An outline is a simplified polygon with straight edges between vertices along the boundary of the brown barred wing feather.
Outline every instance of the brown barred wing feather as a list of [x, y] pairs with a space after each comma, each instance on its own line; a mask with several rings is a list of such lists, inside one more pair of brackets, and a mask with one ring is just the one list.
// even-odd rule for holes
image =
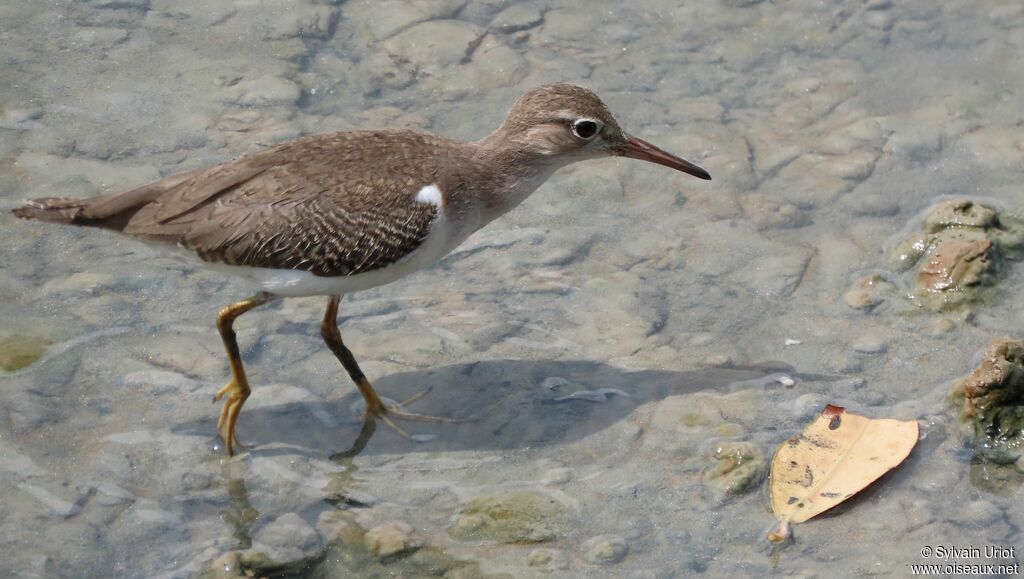
[[174, 237], [178, 244], [195, 252], [206, 261], [263, 268], [304, 270], [322, 276], [348, 276], [388, 266], [411, 253], [423, 243], [437, 214], [437, 206], [414, 201], [418, 190], [403, 181], [375, 180], [372, 187], [356, 186], [352, 192], [334, 183], [328, 188], [307, 176], [269, 168], [200, 207], [156, 223], [146, 223], [144, 237]]

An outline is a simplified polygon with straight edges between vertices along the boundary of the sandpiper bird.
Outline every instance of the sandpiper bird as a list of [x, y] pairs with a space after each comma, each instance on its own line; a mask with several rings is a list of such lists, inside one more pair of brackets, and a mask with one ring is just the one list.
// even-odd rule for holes
[[215, 394], [214, 402], [226, 397], [217, 426], [229, 455], [234, 452], [236, 420], [250, 392], [233, 328], [234, 321], [245, 312], [281, 297], [328, 296], [326, 309], [320, 334], [357, 386], [366, 403], [364, 421], [380, 417], [401, 433], [391, 418], [449, 421], [407, 412], [400, 404], [385, 403], [376, 393], [342, 338], [336, 321], [341, 295], [385, 284], [437, 262], [477, 230], [518, 205], [558, 169], [574, 162], [606, 156], [630, 157], [659, 164], [708, 180], [708, 172], [623, 131], [602, 101], [592, 91], [570, 84], [552, 84], [534, 89], [518, 99], [499, 128], [478, 142], [461, 142], [410, 131], [352, 131], [298, 138], [220, 165], [166, 178], [130, 191], [83, 199], [41, 197], [12, 210], [20, 218], [111, 229], [142, 240], [176, 246], [210, 266], [247, 278], [258, 291], [253, 296], [221, 309], [216, 322], [230, 363], [231, 380]]

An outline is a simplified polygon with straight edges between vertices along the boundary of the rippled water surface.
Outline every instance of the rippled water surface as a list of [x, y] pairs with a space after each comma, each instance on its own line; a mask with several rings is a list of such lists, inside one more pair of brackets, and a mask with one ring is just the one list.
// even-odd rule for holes
[[[0, 572], [21, 577], [168, 577], [264, 575], [455, 577], [906, 576], [929, 544], [1024, 546], [1020, 468], [972, 464], [973, 443], [945, 396], [991, 337], [1024, 334], [1024, 266], [1008, 259], [996, 287], [969, 307], [935, 312], [910, 298], [915, 277], [894, 271], [887, 252], [921, 226], [920, 215], [938, 200], [971, 195], [1011, 215], [1024, 212], [1024, 6], [1013, 0], [844, 0], [572, 1], [360, 0], [67, 0], [0, 3], [0, 347], [6, 359], [41, 360], [0, 377]], [[252, 293], [242, 282], [171, 258], [115, 233], [18, 221], [6, 211], [30, 196], [95, 196], [221, 161], [300, 135], [353, 128], [411, 127], [463, 139], [477, 139], [497, 127], [516, 96], [552, 80], [582, 83], [601, 95], [627, 130], [709, 169], [711, 183], [628, 159], [590, 161], [562, 170], [518, 209], [483, 229], [441, 264], [387, 286], [348, 296], [342, 304], [343, 334], [381, 394], [399, 401], [430, 387], [414, 411], [474, 419], [453, 425], [409, 424], [419, 444], [386, 429], [365, 430], [350, 408], [360, 397], [318, 334], [324, 299], [288, 299], [245, 315], [236, 326], [254, 390], [239, 423], [239, 436], [253, 447], [230, 461], [213, 449], [217, 410], [209, 401], [229, 372], [213, 322], [218, 308]], [[775, 550], [763, 538], [773, 524], [763, 467], [777, 445], [797, 432], [828, 402], [868, 416], [920, 420], [924, 437], [906, 464], [833, 513], [795, 527], [795, 542]], [[757, 468], [736, 488], [710, 476], [716, 447], [745, 441]], [[896, 286], [880, 306], [858, 309], [850, 284], [874, 271]], [[606, 387], [606, 401], [559, 398]]]

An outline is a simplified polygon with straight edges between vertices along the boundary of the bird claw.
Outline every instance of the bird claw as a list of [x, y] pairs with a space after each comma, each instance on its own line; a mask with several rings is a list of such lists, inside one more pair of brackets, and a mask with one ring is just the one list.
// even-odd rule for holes
[[360, 400], [352, 404], [351, 408], [354, 413], [365, 421], [380, 419], [399, 435], [407, 439], [419, 442], [427, 440], [420, 435], [412, 435], [395, 423], [394, 419], [431, 423], [446, 423], [450, 424], [466, 422], [470, 420], [427, 415], [409, 412], [404, 407], [422, 398], [432, 391], [432, 386], [400, 402], [384, 397], [380, 397], [378, 405], [367, 405], [366, 400]]
[[235, 437], [235, 428], [240, 410], [250, 393], [250, 389], [244, 379], [240, 381], [233, 377], [232, 379], [214, 395], [213, 402], [215, 403], [227, 395], [218, 420], [217, 428], [220, 436], [230, 457], [234, 454], [234, 447], [249, 448], [250, 446], [244, 444]]

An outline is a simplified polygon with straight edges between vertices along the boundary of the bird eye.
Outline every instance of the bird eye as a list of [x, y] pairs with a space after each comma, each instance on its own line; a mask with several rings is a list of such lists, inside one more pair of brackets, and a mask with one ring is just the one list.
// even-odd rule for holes
[[572, 132], [579, 138], [585, 140], [589, 140], [596, 136], [600, 129], [599, 125], [596, 121], [588, 119], [579, 119], [572, 123]]

